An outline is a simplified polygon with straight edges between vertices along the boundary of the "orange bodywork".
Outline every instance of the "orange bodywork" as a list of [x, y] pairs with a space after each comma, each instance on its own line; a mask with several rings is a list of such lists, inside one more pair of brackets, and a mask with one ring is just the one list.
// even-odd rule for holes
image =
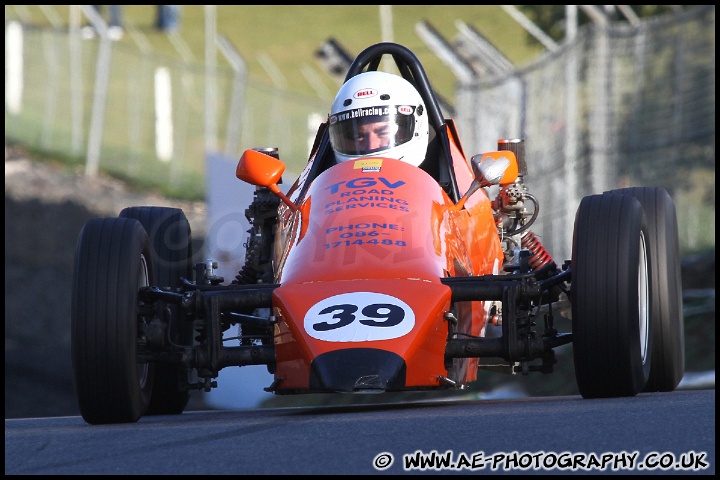
[[[297, 199], [297, 210], [283, 206], [280, 210], [275, 252], [276, 283], [282, 284], [273, 292], [273, 303], [278, 321], [275, 331], [276, 373], [280, 389], [304, 390], [310, 388], [311, 364], [316, 357], [333, 351], [359, 348], [390, 352], [405, 360], [405, 388], [430, 388], [440, 386], [442, 376], [463, 384], [475, 380], [478, 359], [462, 359], [446, 364], [444, 355], [448, 332], [447, 313], [452, 312], [458, 320], [457, 331], [477, 336], [483, 335], [487, 313], [483, 302], [451, 303], [451, 289], [440, 282], [442, 277], [495, 274], [504, 259], [489, 199], [483, 190], [476, 191], [459, 210], [435, 180], [422, 170], [407, 163], [389, 158], [373, 157], [334, 165], [315, 178], [303, 199]], [[473, 179], [473, 174], [460, 148], [450, 140], [458, 189], [466, 192]]]

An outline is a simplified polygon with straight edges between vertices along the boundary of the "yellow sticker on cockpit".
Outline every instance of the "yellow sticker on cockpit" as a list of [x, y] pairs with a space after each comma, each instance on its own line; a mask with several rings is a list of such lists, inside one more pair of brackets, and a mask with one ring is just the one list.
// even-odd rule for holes
[[376, 171], [380, 171], [382, 164], [383, 159], [379, 158], [369, 158], [367, 159], [359, 159], [354, 162], [354, 169], [362, 169], [363, 172]]

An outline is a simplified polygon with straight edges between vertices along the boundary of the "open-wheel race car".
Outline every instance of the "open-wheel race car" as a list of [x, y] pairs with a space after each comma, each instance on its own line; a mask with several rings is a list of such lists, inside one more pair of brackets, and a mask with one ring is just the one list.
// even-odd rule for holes
[[[522, 139], [500, 139], [497, 149], [466, 158], [453, 120], [444, 118], [421, 64], [411, 51], [395, 43], [379, 43], [364, 50], [352, 63], [345, 80], [377, 69], [384, 55], [392, 56], [400, 75], [419, 92], [429, 131], [428, 147], [410, 162], [374, 154], [339, 162], [331, 145], [331, 124], [342, 119], [334, 115], [320, 125], [307, 165], [285, 194], [278, 186], [286, 166], [268, 149], [246, 149], [237, 164], [236, 177], [256, 186], [253, 202], [244, 210], [250, 223], [244, 266], [230, 283], [216, 275], [217, 264], [212, 258], [194, 265], [190, 225], [181, 209], [156, 206], [128, 207], [116, 217], [91, 219], [82, 229], [77, 243], [72, 300], [72, 354], [77, 397], [81, 415], [90, 424], [134, 422], [144, 415], [181, 414], [193, 389], [211, 390], [221, 368], [265, 364], [275, 380], [265, 389], [280, 395], [327, 392], [360, 393], [463, 389], [477, 380], [478, 367], [499, 362], [516, 373], [553, 372], [556, 348], [572, 342], [577, 385], [583, 398], [627, 396], [675, 389], [684, 373], [684, 345], [677, 222], [674, 204], [666, 191], [655, 187], [622, 188], [581, 198], [573, 230], [572, 258], [557, 265], [530, 229], [540, 207], [523, 182], [527, 170]], [[554, 318], [571, 315], [572, 332], [559, 332]], [[230, 346], [224, 335], [231, 327], [240, 330]]]

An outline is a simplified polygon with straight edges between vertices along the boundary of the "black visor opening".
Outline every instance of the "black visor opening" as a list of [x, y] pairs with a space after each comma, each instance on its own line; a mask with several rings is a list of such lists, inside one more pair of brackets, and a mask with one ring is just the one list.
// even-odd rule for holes
[[415, 127], [414, 108], [409, 106], [382, 106], [376, 107], [362, 108], [340, 112], [330, 117], [330, 134], [333, 147], [337, 152], [348, 155], [365, 155], [383, 151], [408, 142], [413, 138]]

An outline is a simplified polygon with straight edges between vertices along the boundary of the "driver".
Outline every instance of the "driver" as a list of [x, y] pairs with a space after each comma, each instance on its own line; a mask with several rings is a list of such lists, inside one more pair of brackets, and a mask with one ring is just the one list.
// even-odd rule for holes
[[[400, 76], [380, 71], [369, 71], [353, 76], [342, 85], [332, 104], [328, 120], [331, 145], [338, 163], [370, 156], [379, 156], [397, 159], [418, 167], [424, 160], [427, 152], [429, 137], [429, 120], [424, 103], [419, 93], [412, 84]], [[528, 231], [522, 236], [531, 235], [532, 246], [525, 245], [528, 240], [523, 240], [523, 248], [529, 247], [532, 253], [531, 266], [535, 269], [552, 262], [552, 258], [534, 238], [534, 234]], [[508, 268], [516, 269], [517, 265], [511, 264]]]
[[340, 89], [332, 104], [328, 122], [331, 143], [337, 162], [343, 162], [369, 156], [380, 156], [397, 159], [418, 166], [424, 160], [428, 144], [429, 130], [428, 116], [421, 96], [411, 83], [397, 75], [379, 71], [369, 71], [357, 75], [348, 80]]

